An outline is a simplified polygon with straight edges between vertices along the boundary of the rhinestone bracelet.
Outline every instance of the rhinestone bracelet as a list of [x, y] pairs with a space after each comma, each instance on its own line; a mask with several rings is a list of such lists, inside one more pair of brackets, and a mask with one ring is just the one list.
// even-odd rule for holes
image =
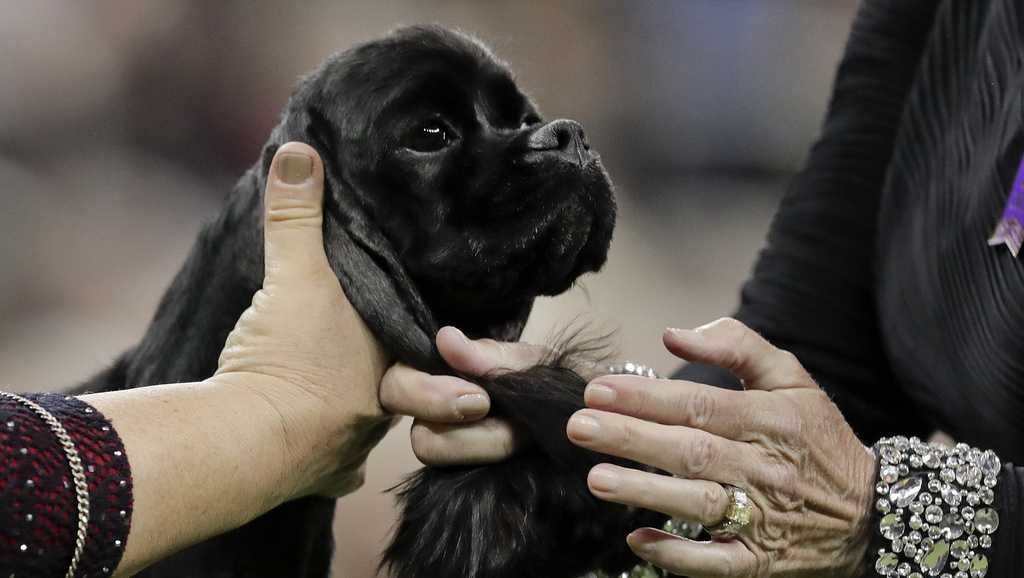
[[630, 362], [626, 362], [622, 364], [611, 365], [607, 368], [608, 374], [622, 374], [635, 375], [650, 378], [659, 378], [660, 376], [651, 368], [645, 365]]
[[890, 577], [923, 578], [928, 575], [943, 578], [985, 578], [989, 563], [986, 552], [992, 545], [992, 535], [999, 527], [999, 515], [993, 506], [1001, 463], [995, 452], [979, 450], [961, 443], [952, 448], [932, 443], [926, 443], [915, 437], [897, 436], [880, 440], [874, 447], [880, 463], [876, 508], [881, 515], [879, 530], [886, 546], [877, 550], [874, 568], [879, 575]]

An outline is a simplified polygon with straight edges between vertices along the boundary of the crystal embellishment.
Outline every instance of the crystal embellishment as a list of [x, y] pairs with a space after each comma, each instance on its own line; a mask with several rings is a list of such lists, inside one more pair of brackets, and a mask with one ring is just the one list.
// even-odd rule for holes
[[920, 564], [922, 569], [930, 576], [938, 576], [945, 567], [950, 551], [950, 546], [948, 542], [941, 540], [934, 543], [930, 549], [922, 558]]
[[956, 559], [960, 559], [965, 557], [969, 552], [969, 546], [966, 540], [955, 540], [952, 544], [950, 550], [950, 554]]
[[901, 452], [894, 447], [888, 445], [883, 447], [879, 450], [881, 458], [887, 462], [896, 463], [900, 461], [901, 456]]
[[895, 506], [900, 508], [907, 507], [919, 493], [923, 484], [923, 480], [919, 477], [915, 476], [902, 479], [891, 486], [889, 492], [889, 499]]
[[940, 527], [944, 537], [948, 539], [956, 539], [963, 535], [964, 531], [964, 525], [956, 515], [952, 512], [945, 512], [940, 523]]
[[975, 513], [974, 522], [974, 527], [980, 532], [984, 534], [991, 534], [997, 530], [999, 525], [999, 517], [997, 512], [992, 508], [982, 508]]
[[991, 504], [994, 500], [994, 491], [990, 488], [986, 487], [981, 489], [978, 493], [980, 500], [986, 504]]
[[899, 515], [891, 513], [883, 517], [880, 523], [880, 529], [883, 536], [890, 541], [900, 537], [905, 533], [905, 524]]
[[978, 553], [971, 558], [970, 565], [970, 574], [972, 578], [983, 578], [987, 573], [989, 564], [986, 555]]
[[960, 464], [955, 471], [956, 481], [962, 485], [971, 486], [976, 486], [981, 482], [982, 476], [981, 470], [977, 466], [965, 464]]
[[896, 553], [888, 552], [879, 556], [877, 560], [876, 559], [875, 569], [877, 573], [884, 576], [888, 576], [896, 567], [898, 565], [899, 559]]
[[892, 484], [896, 482], [899, 476], [899, 472], [897, 466], [885, 466], [880, 469], [880, 476], [881, 480], [887, 484]]
[[944, 502], [952, 506], [956, 506], [960, 504], [962, 497], [961, 492], [954, 486], [946, 483], [941, 490], [941, 495]]
[[984, 475], [993, 477], [997, 476], [1001, 468], [1001, 465], [999, 460], [995, 453], [990, 450], [983, 453], [979, 461], [979, 467]]

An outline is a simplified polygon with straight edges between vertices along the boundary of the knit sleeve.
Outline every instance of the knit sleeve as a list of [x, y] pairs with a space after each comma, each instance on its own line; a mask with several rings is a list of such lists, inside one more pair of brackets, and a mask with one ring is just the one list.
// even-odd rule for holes
[[[803, 171], [796, 176], [775, 217], [750, 279], [743, 286], [741, 305], [735, 316], [779, 347], [792, 351], [834, 400], [859, 436], [867, 442], [898, 432], [923, 435], [928, 427], [919, 420], [908, 397], [897, 389], [882, 345], [874, 296], [875, 246], [880, 199], [907, 97], [931, 29], [937, 2], [918, 0], [864, 0], [854, 23], [835, 79], [828, 113]], [[737, 388], [737, 382], [721, 370], [692, 364], [676, 375], [684, 379]]]
[[[0, 396], [0, 576], [45, 578], [65, 576], [75, 548], [78, 513], [78, 502], [67, 455], [51, 427], [25, 404], [6, 396]], [[88, 530], [75, 578], [109, 577], [120, 561], [128, 536], [132, 511], [132, 482], [129, 464], [122, 442], [111, 424], [99, 411], [77, 398], [58, 394], [29, 394], [22, 396], [36, 403], [55, 417], [65, 429], [80, 457], [89, 493]]]

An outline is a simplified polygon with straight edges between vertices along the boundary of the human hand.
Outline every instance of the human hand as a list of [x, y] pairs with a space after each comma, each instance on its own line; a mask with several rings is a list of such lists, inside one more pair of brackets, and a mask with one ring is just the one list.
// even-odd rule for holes
[[571, 440], [582, 447], [651, 465], [676, 477], [605, 464], [592, 468], [587, 481], [592, 493], [603, 500], [655, 510], [679, 518], [713, 526], [723, 522], [730, 499], [722, 483], [746, 490], [753, 505], [750, 522], [733, 540], [691, 541], [650, 528], [639, 529], [626, 538], [636, 555], [669, 571], [694, 578], [859, 576], [866, 556], [875, 467], [875, 457], [859, 441], [838, 410], [791, 353], [776, 348], [737, 320], [723, 319], [694, 330], [666, 330], [665, 347], [682, 359], [726, 368], [743, 381], [746, 390], [738, 392], [680, 380], [657, 380], [625, 375], [598, 377], [588, 385], [585, 396], [588, 408], [575, 413], [566, 429]]
[[[516, 437], [510, 425], [500, 418], [486, 417], [490, 407], [489, 398], [482, 388], [461, 378], [444, 375], [433, 376], [399, 363], [388, 370], [381, 384], [381, 402], [388, 411], [415, 417], [411, 432], [412, 447], [417, 458], [427, 465], [479, 464], [501, 461], [515, 451]], [[470, 340], [455, 327], [444, 327], [436, 335], [438, 351], [452, 368], [467, 375], [481, 375], [494, 371], [522, 370], [535, 365], [549, 352], [546, 348], [525, 343], [503, 343], [488, 339]]]
[[319, 155], [310, 146], [292, 141], [279, 148], [270, 167], [264, 201], [265, 281], [227, 339], [213, 382], [258, 394], [279, 417], [284, 497], [288, 499], [313, 494], [342, 495], [358, 488], [362, 482], [366, 455], [386, 432], [391, 420], [379, 406], [377, 386], [388, 363], [384, 352], [347, 299], [326, 258], [322, 237], [323, 165]]

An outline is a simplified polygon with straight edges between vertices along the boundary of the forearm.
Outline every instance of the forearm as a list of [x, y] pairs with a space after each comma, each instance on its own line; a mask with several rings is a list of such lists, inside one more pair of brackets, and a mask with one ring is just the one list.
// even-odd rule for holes
[[135, 506], [124, 556], [115, 576], [129, 576], [153, 562], [191, 544], [237, 527], [288, 499], [295, 490], [294, 473], [308, 466], [309, 451], [287, 446], [284, 425], [275, 407], [261, 397], [259, 386], [247, 387], [216, 378], [202, 382], [165, 385], [83, 396], [110, 420], [125, 445], [133, 477]]

